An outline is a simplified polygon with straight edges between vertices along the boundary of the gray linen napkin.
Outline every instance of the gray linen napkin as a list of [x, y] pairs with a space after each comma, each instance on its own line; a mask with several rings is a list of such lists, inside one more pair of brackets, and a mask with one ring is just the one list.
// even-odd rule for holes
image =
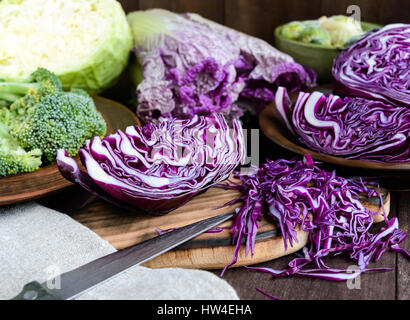
[[[0, 208], [0, 299], [9, 299], [17, 295], [26, 283], [35, 280], [43, 282], [59, 274], [73, 269], [95, 259], [116, 251], [111, 245], [89, 229], [62, 213], [49, 209], [34, 202], [25, 204]], [[153, 269], [136, 266], [83, 294], [77, 298], [81, 300], [94, 299], [124, 299], [161, 300], [165, 299], [178, 300], [239, 299], [235, 291], [227, 282], [210, 272], [199, 270], [190, 270], [177, 268]]]

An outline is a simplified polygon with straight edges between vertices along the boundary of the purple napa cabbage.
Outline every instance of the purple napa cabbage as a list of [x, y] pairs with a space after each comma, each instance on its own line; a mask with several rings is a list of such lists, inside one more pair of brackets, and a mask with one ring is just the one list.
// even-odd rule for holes
[[357, 42], [347, 49], [341, 52], [336, 58], [333, 65], [332, 74], [335, 81], [335, 92], [342, 95], [374, 99], [398, 106], [403, 106], [410, 107], [410, 24], [393, 24], [386, 26], [380, 30], [372, 33]]
[[[248, 175], [235, 174], [241, 183], [229, 183], [218, 185], [223, 188], [239, 190], [241, 195], [226, 205], [243, 203], [236, 214], [232, 229], [236, 248], [233, 260], [223, 270], [236, 263], [239, 250], [243, 239], [246, 239], [246, 252], [253, 252], [259, 221], [264, 217], [270, 218], [277, 223], [283, 237], [285, 248], [298, 241], [297, 227], [309, 232], [309, 246], [303, 249], [303, 255], [293, 259], [286, 270], [253, 267], [249, 269], [267, 272], [277, 277], [295, 275], [320, 278], [336, 281], [343, 281], [356, 277], [362, 272], [375, 271], [386, 271], [392, 269], [370, 269], [366, 266], [373, 260], [377, 260], [389, 247], [393, 250], [405, 253], [408, 257], [408, 252], [398, 246], [408, 236], [399, 227], [397, 218], [388, 219], [385, 212], [384, 226], [377, 232], [370, 231], [373, 221], [372, 215], [379, 213], [368, 210], [359, 200], [360, 196], [379, 197], [376, 186], [371, 187], [360, 180], [351, 180], [337, 176], [335, 171], [329, 172], [320, 169], [310, 155], [306, 155], [303, 161], [289, 160], [269, 160], [252, 174]], [[325, 264], [325, 257], [338, 254], [345, 253], [358, 263], [358, 271], [353, 273], [348, 270], [331, 268]], [[308, 266], [315, 264], [314, 269]]]
[[231, 117], [239, 116], [242, 112], [235, 103], [241, 95], [249, 99], [255, 99], [263, 104], [274, 99], [274, 93], [278, 85], [286, 86], [289, 90], [298, 90], [305, 86], [314, 86], [317, 75], [309, 68], [305, 68], [294, 62], [293, 58], [279, 51], [264, 41], [244, 34], [191, 13], [177, 14], [160, 9], [129, 13], [128, 18], [133, 32], [135, 45], [134, 51], [140, 66], [142, 74], [136, 76], [141, 81], [137, 87], [138, 101], [138, 116], [146, 122], [163, 117], [189, 118], [196, 114], [205, 114], [220, 112]]
[[397, 107], [378, 101], [349, 97], [342, 99], [338, 96], [330, 94], [326, 96], [320, 92], [306, 93], [301, 91], [293, 107], [290, 101], [285, 88], [279, 88], [276, 93], [275, 104], [280, 114], [291, 132], [297, 136], [300, 142], [315, 151], [326, 154], [343, 157], [349, 159], [357, 159], [382, 162], [410, 162], [410, 110], [405, 107]]
[[79, 151], [81, 160], [87, 171], [81, 171], [75, 160], [69, 157], [64, 150], [59, 150], [57, 156], [57, 164], [64, 177], [117, 206], [133, 211], [142, 211], [153, 214], [164, 214], [184, 204], [201, 191], [228, 178], [232, 172], [243, 160], [245, 156], [244, 138], [240, 121], [233, 119], [231, 128], [221, 114], [215, 114], [206, 117], [196, 116], [188, 120], [167, 119], [156, 124], [148, 124], [143, 127], [129, 126], [124, 132], [120, 131], [101, 140], [98, 136], [86, 142], [86, 146]]

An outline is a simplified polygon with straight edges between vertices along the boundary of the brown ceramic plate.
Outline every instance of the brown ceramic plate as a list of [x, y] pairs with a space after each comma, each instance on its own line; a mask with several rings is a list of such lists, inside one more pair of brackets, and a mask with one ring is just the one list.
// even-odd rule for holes
[[[62, 177], [56, 164], [45, 166], [34, 172], [4, 177], [0, 179], [0, 206], [41, 198], [68, 187], [72, 185], [71, 183]], [[102, 113], [107, 124], [107, 134], [113, 133], [119, 129], [124, 129], [130, 125], [140, 125], [140, 121], [133, 112], [124, 106], [114, 101], [98, 96], [93, 96], [97, 109]], [[78, 163], [79, 158], [77, 157]]]
[[[294, 136], [290, 133], [278, 112], [273, 101], [261, 113], [259, 119], [259, 124], [261, 129], [266, 136], [277, 144], [286, 149], [300, 155], [311, 154], [314, 159], [325, 162], [341, 166], [358, 169], [363, 169], [382, 172], [410, 172], [410, 163], [386, 163], [357, 160], [350, 160], [343, 158], [320, 153], [310, 150], [306, 147], [300, 144]], [[321, 86], [306, 90], [307, 92], [320, 91], [326, 94], [331, 92], [331, 86]], [[294, 92], [289, 95], [291, 100], [295, 102], [299, 92]]]

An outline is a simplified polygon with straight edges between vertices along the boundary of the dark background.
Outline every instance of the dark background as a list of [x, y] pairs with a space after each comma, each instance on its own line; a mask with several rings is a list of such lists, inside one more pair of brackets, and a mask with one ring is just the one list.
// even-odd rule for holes
[[151, 8], [163, 8], [177, 12], [195, 12], [205, 17], [273, 43], [273, 31], [276, 26], [294, 20], [316, 19], [323, 15], [346, 14], [347, 7], [354, 4], [360, 6], [362, 20], [375, 23], [385, 24], [402, 22], [406, 23], [410, 22], [410, 0], [404, 0], [119, 0], [126, 12], [137, 10], [143, 10]]

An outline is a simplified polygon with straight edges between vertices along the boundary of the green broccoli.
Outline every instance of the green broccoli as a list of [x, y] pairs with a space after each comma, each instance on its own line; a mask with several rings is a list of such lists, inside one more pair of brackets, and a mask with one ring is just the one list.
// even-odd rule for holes
[[26, 95], [30, 89], [37, 91], [44, 96], [48, 92], [52, 93], [56, 90], [61, 91], [62, 89], [62, 84], [58, 77], [53, 73], [44, 68], [40, 68], [32, 73], [29, 78], [24, 81], [20, 82], [6, 82], [0, 81], [0, 100], [5, 101], [11, 103], [22, 97]]
[[57, 149], [65, 149], [70, 156], [76, 155], [86, 140], [96, 136], [104, 136], [106, 132], [106, 123], [102, 116], [97, 110], [93, 100], [85, 91], [78, 89], [73, 89], [69, 92], [63, 91], [60, 80], [52, 73], [45, 69], [40, 68], [32, 74], [28, 80], [20, 83], [0, 82], [0, 100], [7, 101], [16, 98], [7, 109], [9, 113], [0, 111], [0, 121], [9, 128], [9, 134], [25, 151], [36, 150], [41, 150], [43, 163], [47, 164], [55, 161]]
[[38, 169], [42, 163], [41, 159], [42, 153], [40, 149], [35, 149], [27, 152], [10, 136], [8, 132], [9, 128], [0, 122], [0, 177], [14, 174], [26, 172], [30, 172], [34, 171]]

